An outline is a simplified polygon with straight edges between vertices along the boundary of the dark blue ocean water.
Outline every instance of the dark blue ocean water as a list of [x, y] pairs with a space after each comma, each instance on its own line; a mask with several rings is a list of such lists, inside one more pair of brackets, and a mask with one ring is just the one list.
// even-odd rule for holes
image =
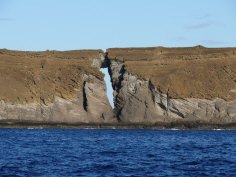
[[0, 176], [103, 176], [173, 176], [194, 176], [198, 177], [211, 176], [227, 176], [231, 177], [236, 176], [236, 131], [180, 131], [164, 130], [160, 131], [156, 130], [90, 130], [68, 129], [0, 129]]

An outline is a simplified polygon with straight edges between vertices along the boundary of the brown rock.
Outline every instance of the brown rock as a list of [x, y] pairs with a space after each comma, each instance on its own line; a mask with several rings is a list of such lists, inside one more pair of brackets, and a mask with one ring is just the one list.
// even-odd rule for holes
[[231, 92], [236, 88], [236, 48], [207, 48], [200, 46], [196, 47], [184, 48], [166, 48], [162, 47], [152, 48], [140, 48], [108, 49], [109, 59], [116, 60], [124, 62], [126, 71], [139, 77], [146, 80], [150, 80], [162, 93], [169, 94], [170, 97], [175, 98], [190, 98], [213, 99], [216, 97], [228, 100], [232, 100], [236, 98], [236, 94]]
[[107, 51], [110, 62], [109, 66], [114, 89], [115, 105], [115, 112], [118, 118], [122, 122], [148, 123], [159, 122], [173, 122], [177, 121], [190, 122], [194, 122], [203, 121], [209, 123], [236, 123], [236, 95], [234, 91], [236, 90], [236, 48], [228, 48], [210, 49], [200, 46], [191, 48], [166, 48], [162, 47], [152, 48], [140, 48], [108, 49]]
[[4, 120], [31, 121], [56, 122], [76, 123], [77, 122], [102, 122], [111, 121], [113, 116], [111, 107], [106, 96], [106, 87], [103, 79], [104, 75], [100, 72], [98, 68], [91, 66], [94, 60], [101, 60], [103, 52], [99, 50], [64, 51], [26, 52], [20, 51], [0, 50], [0, 98], [1, 102], [0, 109], [0, 119]]

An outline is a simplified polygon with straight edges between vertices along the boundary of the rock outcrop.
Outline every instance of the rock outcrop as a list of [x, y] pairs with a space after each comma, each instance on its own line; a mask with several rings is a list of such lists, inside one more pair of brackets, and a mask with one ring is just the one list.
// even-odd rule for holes
[[[35, 52], [21, 52], [17, 51], [1, 50], [0, 53], [0, 121], [2, 122], [6, 121], [19, 122], [34, 122], [51, 123], [55, 122], [60, 123], [93, 123], [114, 122], [112, 109], [108, 101], [106, 94], [106, 86], [103, 79], [104, 75], [99, 70], [100, 64], [104, 57], [103, 51], [97, 50], [69, 51], [61, 52], [57, 51]], [[97, 62], [97, 65], [92, 65]]]
[[107, 49], [108, 57], [110, 61], [109, 67], [114, 90], [115, 108], [115, 113], [117, 117], [121, 122], [134, 123], [160, 123], [189, 122], [196, 123], [200, 122], [210, 124], [225, 124], [236, 123], [236, 49], [232, 48], [218, 49], [209, 49], [201, 46], [191, 48], [165, 48], [161, 47], [153, 48], [143, 48], [111, 49]]
[[[100, 50], [57, 51], [32, 52], [0, 50], [0, 123], [11, 122], [52, 123], [62, 123], [78, 125], [109, 125], [113, 126], [142, 125], [156, 126], [194, 124], [196, 128], [199, 125], [223, 125], [236, 124], [236, 48], [206, 48], [202, 46], [198, 46], [190, 48], [166, 48], [162, 47], [150, 48], [120, 48], [108, 49], [106, 54]], [[99, 68], [108, 68], [112, 83], [115, 108], [112, 109], [107, 98], [104, 77]]]

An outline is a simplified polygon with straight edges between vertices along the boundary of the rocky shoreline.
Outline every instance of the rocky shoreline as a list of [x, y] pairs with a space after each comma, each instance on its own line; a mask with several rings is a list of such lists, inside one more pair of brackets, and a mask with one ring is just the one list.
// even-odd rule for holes
[[3, 121], [1, 122], [0, 123], [0, 128], [25, 128], [34, 129], [51, 128], [82, 129], [141, 129], [162, 130], [235, 130], [236, 128], [236, 123], [222, 124], [210, 124], [206, 122], [174, 122], [168, 123], [158, 122], [153, 124], [141, 123], [105, 123], [100, 124], [98, 123], [63, 123], [41, 122], [25, 122], [7, 121]]
[[[128, 128], [167, 129], [175, 128], [180, 129], [236, 129], [236, 48], [206, 48], [202, 46], [183, 48], [166, 48], [162, 47], [142, 48], [107, 49], [107, 51], [97, 50], [55, 51], [33, 52], [22, 51], [0, 50], [0, 127], [59, 127], [92, 128], [119, 128], [124, 129]], [[100, 68], [108, 68], [113, 89], [114, 101], [114, 109], [110, 106], [106, 93], [106, 85]]]

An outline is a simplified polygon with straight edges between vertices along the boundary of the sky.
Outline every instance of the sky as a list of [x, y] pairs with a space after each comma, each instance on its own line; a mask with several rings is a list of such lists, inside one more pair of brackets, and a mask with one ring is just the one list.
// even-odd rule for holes
[[0, 0], [0, 48], [4, 48], [18, 50], [61, 50], [84, 49], [103, 49], [115, 47], [137, 47], [160, 46], [174, 47], [203, 45], [207, 47], [227, 47], [236, 46], [236, 0]]
[[[236, 47], [236, 0], [0, 0], [0, 48], [5, 48], [15, 50], [64, 50], [87, 49], [105, 49], [114, 47], [143, 47], [156, 46], [177, 47], [202, 45], [206, 47]], [[112, 96], [112, 90], [108, 89], [109, 94]], [[113, 97], [109, 96], [110, 101]]]

